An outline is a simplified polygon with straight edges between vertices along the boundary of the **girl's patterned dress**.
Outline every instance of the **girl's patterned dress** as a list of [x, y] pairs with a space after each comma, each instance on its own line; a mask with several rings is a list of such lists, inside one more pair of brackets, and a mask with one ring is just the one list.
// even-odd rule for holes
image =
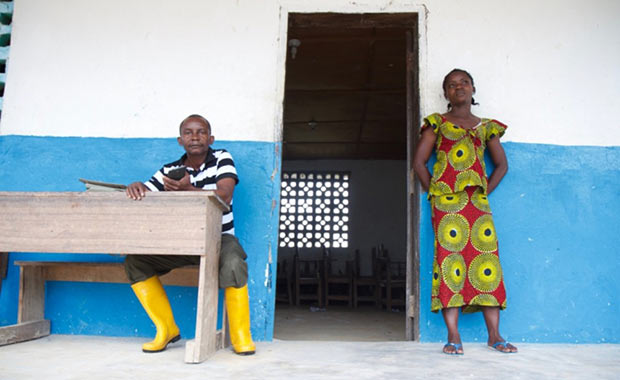
[[432, 213], [432, 222], [435, 235], [431, 310], [435, 312], [448, 307], [462, 307], [464, 312], [480, 311], [480, 306], [500, 306], [503, 310], [506, 306], [506, 296], [498, 253], [498, 245], [492, 215], [486, 193], [487, 187], [487, 180], [484, 156], [487, 141], [496, 136], [502, 136], [507, 126], [495, 120], [483, 119], [474, 129], [465, 129], [448, 121], [441, 114], [435, 113], [425, 118], [422, 129], [431, 128], [437, 136], [435, 148], [437, 156], [429, 189]]

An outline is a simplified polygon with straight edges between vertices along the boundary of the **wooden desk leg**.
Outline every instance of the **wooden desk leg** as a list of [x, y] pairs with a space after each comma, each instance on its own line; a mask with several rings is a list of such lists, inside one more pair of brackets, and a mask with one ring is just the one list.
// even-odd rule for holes
[[18, 313], [18, 324], [8, 326], [0, 327], [0, 345], [22, 342], [50, 335], [50, 320], [44, 320], [44, 309], [45, 281], [42, 268], [38, 267], [20, 267], [20, 283]]
[[222, 311], [222, 327], [217, 333], [216, 340], [217, 338], [216, 350], [224, 349], [231, 346], [228, 321], [226, 306], [223, 304]]
[[216, 336], [218, 305], [218, 259], [219, 249], [213, 254], [213, 250], [208, 250], [209, 253], [205, 256], [201, 256], [199, 271], [199, 280], [195, 339], [186, 343], [185, 363], [200, 363], [216, 352]]
[[45, 280], [43, 277], [43, 269], [40, 267], [33, 267], [21, 266], [20, 271], [19, 304], [18, 305], [18, 323], [41, 320], [43, 320], [44, 316], [45, 288]]
[[7, 275], [8, 269], [8, 252], [0, 252], [0, 293], [1, 295], [2, 283], [3, 279], [5, 279]]

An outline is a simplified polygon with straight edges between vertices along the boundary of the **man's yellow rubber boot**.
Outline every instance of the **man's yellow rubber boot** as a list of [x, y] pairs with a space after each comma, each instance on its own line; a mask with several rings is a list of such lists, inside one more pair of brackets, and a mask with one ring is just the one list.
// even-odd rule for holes
[[236, 353], [240, 355], [251, 355], [255, 353], [255, 345], [252, 339], [250, 331], [250, 323], [249, 302], [247, 284], [241, 288], [229, 287], [225, 289], [225, 301], [228, 314], [228, 318], [230, 330], [230, 337], [233, 348]]
[[180, 340], [180, 332], [174, 320], [173, 314], [167, 296], [158, 276], [153, 276], [146, 280], [135, 283], [131, 286], [140, 302], [150, 318], [155, 325], [157, 332], [155, 339], [153, 341], [143, 344], [142, 349], [146, 353], [159, 352], [165, 350], [168, 344]]

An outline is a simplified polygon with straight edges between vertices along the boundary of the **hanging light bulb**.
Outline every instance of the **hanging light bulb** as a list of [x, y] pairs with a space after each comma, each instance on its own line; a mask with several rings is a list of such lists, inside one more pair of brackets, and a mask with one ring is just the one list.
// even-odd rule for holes
[[317, 126], [317, 122], [316, 122], [313, 117], [308, 123], [308, 127], [309, 126], [311, 130], [315, 130]]
[[291, 59], [295, 59], [297, 52], [297, 48], [300, 46], [301, 42], [300, 40], [296, 39], [292, 39], [288, 41], [288, 46], [290, 49]]

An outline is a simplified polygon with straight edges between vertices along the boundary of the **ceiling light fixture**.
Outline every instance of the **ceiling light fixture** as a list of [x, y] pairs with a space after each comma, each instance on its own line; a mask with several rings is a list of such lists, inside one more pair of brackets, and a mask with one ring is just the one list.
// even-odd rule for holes
[[292, 39], [288, 41], [288, 46], [290, 49], [291, 59], [295, 59], [297, 52], [297, 48], [300, 46], [301, 42], [300, 40], [296, 39]]
[[317, 126], [318, 123], [313, 119], [315, 118], [313, 118], [308, 122], [308, 126], [309, 126], [311, 130], [315, 130]]

